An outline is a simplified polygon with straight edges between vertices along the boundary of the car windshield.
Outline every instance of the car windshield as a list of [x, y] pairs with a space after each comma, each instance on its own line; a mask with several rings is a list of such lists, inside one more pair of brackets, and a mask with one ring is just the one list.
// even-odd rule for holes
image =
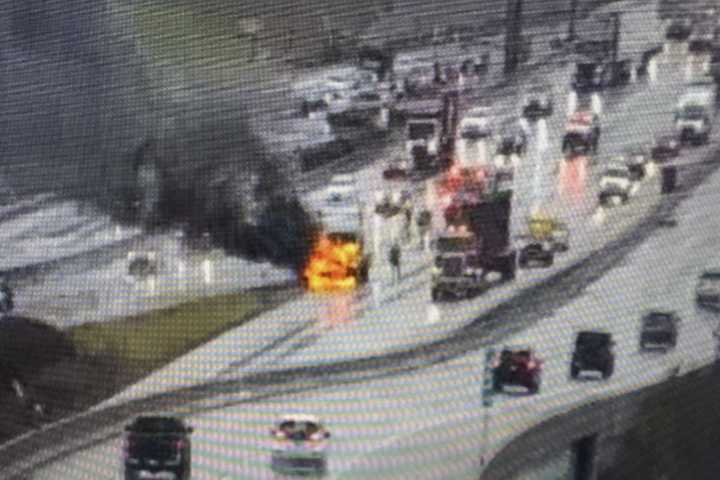
[[715, 282], [720, 282], [720, 272], [705, 272], [699, 277], [703, 280]]
[[320, 426], [314, 422], [302, 421], [284, 421], [279, 426], [279, 430], [285, 434], [289, 438], [296, 441], [304, 441], [309, 439], [314, 434], [320, 431]]
[[672, 316], [668, 314], [662, 313], [652, 313], [645, 317], [644, 323], [647, 328], [659, 328], [668, 327], [672, 322]]
[[628, 171], [627, 170], [619, 169], [608, 169], [605, 173], [606, 177], [623, 178], [628, 178], [630, 175]]
[[465, 125], [461, 131], [461, 138], [471, 140], [475, 140], [480, 139], [487, 135], [487, 129], [482, 127], [479, 125]]
[[137, 458], [159, 460], [173, 460], [181, 453], [178, 447], [182, 439], [179, 435], [133, 435], [128, 442], [128, 456], [131, 458]]
[[433, 136], [435, 132], [435, 127], [433, 123], [427, 123], [413, 122], [408, 125], [408, 138], [411, 140], [425, 139]]
[[702, 108], [690, 107], [686, 107], [681, 113], [681, 117], [694, 120], [699, 120], [705, 118], [705, 110]]
[[437, 240], [437, 247], [438, 251], [445, 252], [463, 252], [467, 251], [472, 248], [474, 243], [472, 237], [439, 237]]
[[608, 336], [604, 334], [588, 332], [583, 332], [578, 335], [576, 343], [579, 347], [584, 347], [592, 349], [603, 348], [608, 345], [610, 340]]

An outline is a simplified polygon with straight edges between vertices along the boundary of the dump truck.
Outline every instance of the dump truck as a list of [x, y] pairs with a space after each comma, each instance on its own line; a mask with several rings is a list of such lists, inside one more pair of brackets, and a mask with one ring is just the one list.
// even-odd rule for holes
[[458, 120], [458, 96], [451, 94], [446, 94], [438, 99], [417, 100], [407, 104], [406, 117], [406, 153], [412, 161], [413, 169], [422, 171], [443, 169], [449, 167], [454, 149], [455, 139]]
[[513, 249], [510, 240], [510, 222], [513, 191], [509, 190], [501, 190], [499, 182], [494, 184], [483, 194], [470, 196], [459, 193], [448, 207], [452, 211], [451, 215], [445, 214], [447, 226], [464, 227], [476, 237], [476, 251], [478, 265], [483, 269], [483, 277], [492, 272], [499, 273], [504, 281], [511, 280], [515, 277], [517, 251]]

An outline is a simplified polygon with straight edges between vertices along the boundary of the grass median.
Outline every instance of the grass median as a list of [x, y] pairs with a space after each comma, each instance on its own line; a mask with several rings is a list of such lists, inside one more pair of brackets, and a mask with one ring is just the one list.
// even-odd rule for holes
[[298, 292], [296, 287], [285, 285], [253, 289], [236, 293], [207, 297], [171, 307], [102, 323], [91, 323], [72, 327], [67, 331], [80, 357], [102, 359], [113, 366], [115, 391], [134, 382], [223, 333], [244, 323], [292, 298]]

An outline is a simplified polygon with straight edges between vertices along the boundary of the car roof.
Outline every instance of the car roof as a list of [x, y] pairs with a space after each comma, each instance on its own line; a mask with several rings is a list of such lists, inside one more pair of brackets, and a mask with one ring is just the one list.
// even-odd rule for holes
[[629, 168], [627, 165], [619, 163], [614, 163], [609, 165], [605, 168], [604, 173], [608, 173], [614, 171], [621, 171], [625, 173], [629, 173]]
[[128, 427], [129, 430], [135, 433], [161, 434], [180, 433], [185, 433], [187, 428], [184, 422], [178, 418], [166, 416], [140, 416], [135, 419]]
[[356, 180], [354, 175], [352, 174], [336, 174], [331, 177], [330, 183], [355, 183]]
[[290, 422], [301, 422], [310, 423], [321, 424], [320, 418], [318, 416], [310, 414], [304, 414], [299, 413], [295, 414], [285, 414], [280, 417], [279, 423]]
[[636, 144], [630, 146], [625, 149], [625, 152], [629, 154], [647, 154], [647, 147], [644, 145], [640, 144]]
[[673, 317], [678, 315], [674, 310], [668, 309], [653, 309], [647, 311], [644, 316], [644, 318], [654, 317]]
[[522, 352], [526, 351], [533, 352], [534, 350], [531, 346], [527, 345], [518, 344], [514, 345], [504, 345], [501, 351], [510, 351], [514, 353], [517, 352]]
[[492, 111], [492, 107], [488, 105], [479, 105], [471, 108], [467, 111], [464, 118], [471, 118], [477, 116], [483, 116], [488, 115]]
[[613, 335], [609, 332], [600, 330], [582, 330], [577, 333], [578, 338], [579, 337], [581, 336], [586, 337], [594, 337], [598, 338], [603, 337], [608, 338], [612, 336]]

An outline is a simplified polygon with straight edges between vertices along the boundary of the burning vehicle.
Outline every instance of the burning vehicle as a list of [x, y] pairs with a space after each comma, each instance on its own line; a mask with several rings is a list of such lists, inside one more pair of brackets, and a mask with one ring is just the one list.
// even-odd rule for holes
[[342, 182], [331, 182], [326, 192], [325, 200], [317, 213], [321, 226], [321, 232], [317, 237], [302, 275], [302, 283], [310, 292], [323, 293], [347, 292], [354, 290], [361, 284], [367, 281], [370, 260], [364, 249], [364, 218], [362, 205], [359, 199], [356, 185], [343, 179]]

